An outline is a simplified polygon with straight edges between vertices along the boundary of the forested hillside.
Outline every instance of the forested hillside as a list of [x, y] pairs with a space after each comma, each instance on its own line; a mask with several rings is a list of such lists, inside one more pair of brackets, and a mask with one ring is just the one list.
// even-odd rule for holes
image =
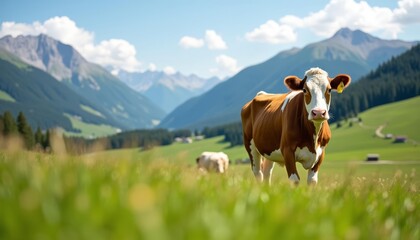
[[[8, 70], [0, 71], [0, 78], [8, 78], [9, 82], [21, 81], [20, 86], [31, 90], [31, 87], [42, 88], [38, 86], [44, 78], [55, 80], [54, 86], [68, 89], [66, 95], [74, 99], [84, 99], [85, 103], [79, 104], [84, 106], [83, 112], [90, 112], [94, 116], [85, 117], [74, 111], [58, 108], [61, 113], [53, 117], [47, 114], [39, 114], [39, 111], [31, 111], [31, 107], [36, 109], [38, 105], [46, 105], [51, 104], [44, 99], [47, 93], [41, 91], [32, 95], [34, 101], [27, 101], [20, 110], [29, 116], [29, 112], [34, 112], [43, 118], [39, 118], [43, 129], [58, 126], [70, 131], [74, 131], [68, 119], [64, 119], [64, 114], [69, 114], [78, 118], [82, 117], [82, 122], [99, 125], [103, 124], [125, 130], [154, 127], [165, 114], [156, 104], [146, 97], [127, 86], [101, 66], [87, 61], [73, 46], [62, 43], [44, 34], [36, 36], [6, 36], [0, 39], [0, 55], [14, 55], [13, 58], [30, 65], [36, 70], [38, 77], [32, 76], [28, 73], [15, 78]], [[0, 89], [9, 95], [14, 95], [9, 92], [10, 87], [4, 87], [1, 80]], [[2, 109], [14, 111], [14, 106], [9, 102], [7, 108], [1, 105]], [[2, 57], [5, 66], [11, 57]], [[54, 124], [45, 124], [44, 121], [50, 121], [55, 120]], [[49, 75], [42, 78], [38, 75]]]
[[380, 65], [378, 68], [359, 80], [358, 82], [352, 84], [345, 90], [343, 94], [335, 94], [332, 102], [331, 111], [334, 117], [331, 121], [336, 121], [345, 118], [357, 115], [358, 113], [370, 108], [381, 105], [414, 97], [420, 95], [420, 45], [417, 45], [407, 52]]
[[[93, 104], [84, 97], [79, 95], [74, 91], [65, 85], [59, 82], [50, 75], [39, 69], [28, 65], [4, 50], [0, 49], [0, 92], [4, 94], [0, 99], [0, 113], [7, 111], [11, 112], [16, 116], [20, 112], [24, 112], [28, 119], [30, 125], [34, 128], [39, 127], [43, 130], [59, 126], [69, 131], [76, 132], [71, 123], [64, 113], [81, 118], [85, 122], [94, 124], [105, 123], [111, 125], [117, 125], [117, 122], [112, 119], [110, 115], [99, 106]], [[82, 105], [89, 109], [95, 109], [104, 113], [100, 115], [82, 109]]]

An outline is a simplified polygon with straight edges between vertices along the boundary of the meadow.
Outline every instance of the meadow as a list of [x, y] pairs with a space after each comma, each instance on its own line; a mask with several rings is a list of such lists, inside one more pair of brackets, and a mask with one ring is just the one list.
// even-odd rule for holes
[[[340, 128], [332, 124], [333, 139], [327, 150], [326, 159], [320, 170], [318, 186], [308, 187], [305, 182], [306, 173], [299, 163], [298, 170], [303, 180], [297, 188], [289, 184], [285, 169], [278, 166], [274, 169], [272, 187], [256, 183], [248, 164], [232, 164], [238, 159], [247, 158], [243, 146], [231, 147], [219, 137], [183, 144], [179, 143], [147, 150], [139, 149], [125, 149], [99, 152], [80, 156], [70, 156], [63, 153], [49, 154], [29, 152], [11, 148], [0, 150], [0, 239], [305, 239], [420, 239], [420, 150], [416, 143], [419, 130], [409, 129], [396, 120], [403, 119], [408, 122], [418, 122], [418, 116], [404, 113], [393, 120], [393, 109], [403, 112], [420, 97], [381, 109], [376, 108], [360, 115], [364, 123], [343, 122]], [[225, 151], [233, 162], [226, 174], [202, 173], [195, 167], [195, 158], [204, 150]], [[395, 144], [389, 139], [381, 139], [374, 135], [375, 129], [387, 121], [386, 131], [391, 131], [395, 134], [405, 134], [411, 141], [404, 144]], [[369, 164], [364, 160], [369, 153], [379, 153], [381, 161]]]
[[393, 166], [393, 171], [374, 170], [369, 174], [363, 173], [353, 174], [365, 165], [355, 165], [336, 171], [340, 166], [327, 164], [320, 174], [320, 183], [314, 188], [306, 186], [304, 182], [298, 187], [292, 187], [281, 173], [284, 169], [276, 168], [272, 187], [256, 184], [248, 165], [232, 165], [226, 175], [200, 173], [192, 164], [180, 164], [182, 158], [175, 162], [152, 159], [135, 159], [128, 155], [119, 155], [119, 160], [99, 157], [78, 157], [47, 155], [25, 152], [1, 152], [0, 157], [0, 239], [256, 239], [300, 239], [304, 238], [319, 239], [420, 239], [420, 205], [418, 165], [402, 168]]

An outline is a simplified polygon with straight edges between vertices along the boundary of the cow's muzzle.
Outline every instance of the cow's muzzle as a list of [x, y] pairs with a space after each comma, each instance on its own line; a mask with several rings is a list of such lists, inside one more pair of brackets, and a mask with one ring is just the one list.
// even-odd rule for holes
[[326, 110], [322, 109], [315, 109], [311, 110], [311, 112], [310, 119], [315, 121], [319, 121], [328, 120], [329, 118], [328, 112]]

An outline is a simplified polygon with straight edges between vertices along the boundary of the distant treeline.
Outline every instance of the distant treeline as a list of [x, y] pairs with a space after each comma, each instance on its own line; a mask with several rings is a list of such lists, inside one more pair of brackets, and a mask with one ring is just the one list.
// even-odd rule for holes
[[73, 154], [81, 154], [101, 150], [128, 148], [136, 148], [149, 149], [158, 146], [171, 145], [176, 138], [187, 138], [196, 135], [202, 135], [206, 138], [209, 138], [217, 136], [224, 136], [224, 141], [229, 142], [231, 146], [240, 145], [242, 144], [242, 126], [240, 122], [213, 127], [206, 127], [201, 132], [197, 130], [193, 132], [188, 129], [184, 129], [172, 131], [165, 129], [143, 129], [124, 132], [109, 136], [93, 139], [87, 139], [80, 137], [64, 137], [64, 141], [66, 146], [67, 151]]
[[158, 146], [171, 145], [176, 138], [187, 138], [196, 135], [202, 135], [206, 138], [224, 135], [224, 142], [229, 142], [231, 146], [240, 145], [242, 144], [242, 126], [240, 122], [236, 123], [233, 123], [209, 128], [209, 127], [204, 128], [201, 132], [197, 130], [193, 132], [188, 129], [184, 129], [172, 131], [165, 129], [145, 129], [129, 131], [105, 137], [93, 139], [87, 139], [80, 137], [64, 137], [64, 141], [68, 152], [75, 154], [81, 154], [101, 150], [128, 148], [136, 148], [149, 149]]
[[357, 114], [370, 108], [385, 104], [410, 98], [420, 95], [420, 44], [398, 57], [394, 57], [388, 61], [380, 65], [377, 69], [361, 79], [357, 82], [352, 84], [341, 94], [334, 94], [331, 106], [331, 111], [333, 118], [330, 122], [339, 121], [351, 117], [357, 116]]
[[29, 150], [37, 149], [40, 150], [47, 150], [50, 146], [50, 130], [43, 133], [39, 127], [37, 129], [34, 133], [25, 116], [21, 111], [15, 120], [11, 112], [9, 111], [5, 111], [4, 114], [0, 114], [0, 135], [3, 139], [7, 139], [18, 138], [22, 140], [25, 148]]
[[207, 138], [213, 137], [216, 136], [224, 136], [224, 140], [225, 142], [229, 142], [231, 146], [242, 145], [243, 143], [242, 129], [242, 125], [241, 122], [235, 122], [237, 123], [233, 123], [212, 127], [207, 127], [203, 129], [202, 134], [203, 135]]
[[86, 139], [82, 137], [64, 137], [64, 141], [68, 152], [75, 154], [80, 154], [99, 150], [103, 150], [127, 148], [138, 148], [149, 149], [156, 146], [162, 146], [172, 144], [175, 138], [181, 137], [179, 138], [191, 137], [193, 131], [186, 129], [171, 131], [164, 129], [143, 129], [139, 130], [134, 130], [120, 133], [110, 136], [93, 139]]
[[81, 137], [64, 136], [55, 129], [51, 129], [43, 131], [38, 127], [34, 133], [24, 114], [20, 112], [15, 120], [11, 112], [7, 111], [0, 115], [0, 135], [3, 139], [16, 137], [22, 141], [24, 147], [29, 150], [36, 150], [52, 152], [51, 145], [51, 139], [63, 139], [67, 153], [80, 154], [87, 153], [99, 150], [103, 150], [129, 148], [136, 148], [149, 149], [158, 146], [162, 146], [172, 144], [176, 138], [187, 138], [196, 135], [202, 135], [207, 138], [224, 135], [224, 141], [229, 142], [233, 146], [242, 144], [242, 128], [241, 123], [233, 123], [210, 128], [206, 128], [201, 132], [197, 130], [193, 132], [188, 129], [184, 129], [172, 131], [165, 129], [145, 129], [128, 131], [109, 136], [92, 139], [88, 139]]

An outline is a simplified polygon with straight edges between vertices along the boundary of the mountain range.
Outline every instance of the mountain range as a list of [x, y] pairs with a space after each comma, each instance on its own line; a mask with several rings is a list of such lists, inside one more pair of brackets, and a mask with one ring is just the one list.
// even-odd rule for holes
[[[19, 111], [24, 112], [33, 127], [39, 126], [44, 129], [59, 126], [74, 132], [81, 131], [79, 126], [75, 126], [74, 119], [90, 124], [103, 125], [124, 130], [155, 127], [162, 120], [158, 127], [174, 129], [184, 128], [197, 129], [238, 121], [241, 107], [261, 90], [276, 93], [288, 91], [282, 82], [286, 75], [296, 75], [302, 77], [305, 71], [311, 67], [320, 67], [327, 71], [331, 77], [341, 73], [349, 74], [354, 82], [391, 58], [404, 52], [419, 42], [408, 42], [397, 40], [383, 40], [358, 30], [343, 28], [331, 37], [322, 41], [310, 44], [302, 48], [294, 48], [281, 52], [264, 62], [245, 68], [233, 77], [223, 81], [216, 78], [206, 79], [193, 75], [186, 76], [180, 73], [170, 75], [160, 71], [148, 71], [141, 73], [120, 72], [118, 76], [113, 75], [100, 66], [86, 61], [72, 46], [64, 44], [45, 35], [33, 36], [4, 37], [0, 39], [0, 112], [11, 111], [16, 116]], [[165, 113], [174, 109], [166, 117]]]
[[24, 112], [32, 126], [44, 129], [59, 126], [69, 131], [77, 132], [78, 130], [72, 126], [70, 117], [74, 116], [92, 124], [107, 124], [113, 126], [119, 125], [106, 111], [102, 111], [103, 113], [96, 112], [92, 109], [98, 109], [103, 110], [98, 106], [94, 105], [84, 97], [79, 95], [66, 85], [62, 84], [46, 72], [38, 68], [32, 66], [24, 62], [14, 55], [1, 48], [0, 49], [0, 92], [3, 96], [0, 100], [0, 112], [11, 111], [16, 116], [18, 112]]
[[[26, 113], [36, 111], [35, 104], [58, 104], [58, 100], [49, 96], [53, 91], [62, 96], [67, 92], [70, 98], [75, 98], [70, 102], [74, 103], [70, 110], [65, 108], [50, 108], [50, 112], [54, 111], [54, 118], [60, 119], [64, 116], [76, 117], [87, 123], [100, 123], [124, 130], [143, 128], [150, 128], [156, 125], [165, 115], [164, 111], [142, 94], [130, 88], [116, 77], [100, 66], [86, 61], [72, 46], [64, 44], [46, 35], [35, 36], [20, 36], [16, 37], [6, 36], [0, 39], [0, 49], [2, 49], [2, 61], [3, 67], [8, 66], [8, 74], [1, 72], [0, 90], [16, 100], [7, 102], [8, 109], [14, 111], [20, 110]], [[40, 88], [36, 95], [37, 100], [23, 102], [19, 96], [28, 96], [32, 93], [30, 87], [23, 91], [17, 83], [18, 79], [22, 84], [34, 86], [38, 84], [42, 85], [42, 80], [54, 78], [59, 85], [54, 84], [54, 90], [43, 90], [46, 86]], [[44, 107], [44, 111], [37, 113], [38, 118], [31, 120], [37, 122], [49, 122], [46, 127], [54, 127], [49, 119], [51, 115], [44, 112], [48, 109]], [[58, 126], [63, 125], [68, 130], [75, 130], [66, 124], [55, 122]], [[49, 79], [47, 85], [52, 85]], [[48, 99], [49, 103], [41, 99]], [[21, 77], [16, 78], [17, 74]], [[18, 91], [21, 95], [17, 95]]]
[[383, 62], [408, 50], [419, 42], [409, 42], [397, 40], [384, 40], [358, 30], [351, 30], [347, 28], [342, 28], [331, 37], [322, 41], [310, 44], [300, 49], [295, 48], [281, 52], [264, 62], [244, 69], [229, 79], [217, 85], [206, 93], [187, 101], [165, 117], [159, 126], [166, 128], [189, 128], [193, 129], [223, 124], [240, 120], [240, 111], [243, 105], [254, 97], [261, 90], [274, 93], [288, 92], [282, 81], [287, 75], [295, 75], [303, 78], [305, 71], [312, 67], [319, 67], [327, 71], [331, 77], [341, 73], [349, 74], [354, 82], [377, 67]]
[[179, 72], [172, 74], [168, 74], [162, 71], [129, 72], [123, 71], [119, 71], [118, 76], [122, 81], [135, 90], [141, 93], [150, 99], [166, 112], [168, 113], [184, 102], [192, 97], [197, 96], [207, 91], [222, 81], [222, 80], [216, 77], [205, 79], [193, 74], [187, 76]]

